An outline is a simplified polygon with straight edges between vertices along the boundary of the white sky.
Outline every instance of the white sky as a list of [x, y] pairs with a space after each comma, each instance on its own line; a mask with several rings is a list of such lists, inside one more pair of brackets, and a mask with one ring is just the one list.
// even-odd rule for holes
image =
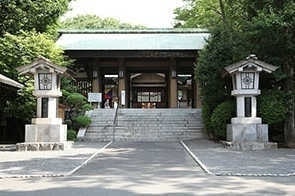
[[179, 7], [183, 4], [181, 0], [73, 0], [70, 6], [72, 10], [66, 13], [64, 17], [69, 17], [77, 15], [86, 14], [95, 14], [101, 17], [112, 17], [117, 19], [122, 22], [126, 22], [132, 24], [143, 25], [150, 28], [169, 28], [173, 27], [173, 17], [174, 19], [173, 10], [177, 7]]

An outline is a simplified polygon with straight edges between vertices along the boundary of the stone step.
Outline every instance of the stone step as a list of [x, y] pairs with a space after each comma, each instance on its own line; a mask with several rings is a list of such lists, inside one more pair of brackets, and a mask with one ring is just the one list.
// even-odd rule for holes
[[[203, 126], [201, 118], [201, 110], [197, 109], [119, 109], [115, 129], [114, 131], [116, 140], [145, 141], [176, 141], [182, 139], [203, 138], [202, 129]], [[82, 140], [89, 141], [108, 141], [113, 139], [113, 119], [115, 110], [101, 109], [96, 109], [90, 113], [92, 121], [91, 125], [88, 128], [85, 136]]]

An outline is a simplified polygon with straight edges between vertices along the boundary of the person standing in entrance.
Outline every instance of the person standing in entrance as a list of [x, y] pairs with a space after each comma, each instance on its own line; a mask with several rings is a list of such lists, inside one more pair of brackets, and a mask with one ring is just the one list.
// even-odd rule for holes
[[109, 103], [109, 99], [107, 99], [104, 104], [104, 108], [107, 109], [111, 108], [110, 107]]

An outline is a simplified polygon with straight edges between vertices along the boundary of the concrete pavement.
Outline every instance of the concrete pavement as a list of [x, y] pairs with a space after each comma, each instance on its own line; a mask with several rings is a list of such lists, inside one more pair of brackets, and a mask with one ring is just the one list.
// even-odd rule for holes
[[[193, 160], [185, 151], [179, 143], [161, 143], [154, 142], [150, 143], [113, 143], [101, 153], [97, 154], [89, 163], [80, 169], [71, 176], [40, 178], [40, 177], [20, 179], [20, 178], [13, 179], [13, 178], [0, 179], [0, 196], [13, 195], [40, 195], [44, 196], [55, 195], [72, 195], [76, 196], [91, 195], [192, 195], [294, 195], [295, 189], [295, 177], [243, 177], [221, 176], [207, 175]], [[218, 156], [216, 151], [209, 156]], [[222, 160], [228, 158], [225, 156]], [[222, 150], [220, 147], [216, 149]]]
[[225, 149], [221, 143], [217, 143], [209, 140], [192, 140], [190, 141], [183, 141], [187, 146], [198, 158], [207, 168], [211, 172], [216, 175], [244, 176], [295, 176], [295, 149], [282, 148], [276, 149], [263, 150], [251, 151], [237, 151]]
[[98, 151], [105, 146], [108, 142], [94, 143], [81, 143], [77, 142], [70, 148], [63, 151], [26, 151], [22, 152], [12, 151], [0, 151], [0, 178], [15, 177], [45, 176], [61, 176], [66, 175], [78, 167], [92, 155]]

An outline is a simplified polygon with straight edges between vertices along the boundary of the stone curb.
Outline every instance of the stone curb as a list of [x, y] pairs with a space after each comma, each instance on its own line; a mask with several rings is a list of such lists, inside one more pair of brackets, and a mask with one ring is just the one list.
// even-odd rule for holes
[[66, 176], [69, 176], [73, 174], [83, 167], [87, 165], [90, 160], [91, 160], [100, 153], [104, 150], [111, 144], [112, 144], [112, 141], [110, 141], [110, 142], [96, 152], [86, 160], [80, 165], [75, 168], [71, 171], [67, 173], [66, 172]]
[[250, 173], [246, 174], [248, 173], [213, 173], [217, 176], [235, 176], [240, 177], [238, 176], [243, 177], [288, 177], [295, 176], [295, 173], [279, 174], [274, 173], [270, 173], [262, 174], [264, 173], [259, 174], [259, 173], [254, 174]]
[[100, 153], [112, 143], [112, 141], [110, 142], [98, 150], [86, 160], [81, 164], [69, 172], [63, 173], [44, 174], [36, 175], [3, 175], [1, 176], [0, 174], [0, 179], [11, 178], [35, 178], [52, 177], [64, 177], [69, 176], [73, 174], [83, 167], [87, 165], [90, 160], [91, 160]]
[[210, 175], [214, 175], [212, 172], [207, 169], [207, 168], [200, 160], [188, 147], [182, 140], [180, 142], [181, 144], [192, 158], [201, 168], [204, 172]]
[[200, 160], [189, 148], [182, 140], [180, 142], [185, 149], [190, 155], [197, 164], [208, 174], [218, 176], [229, 176], [246, 177], [288, 177], [295, 176], [295, 172], [291, 173], [280, 174], [274, 173], [260, 173], [262, 174], [256, 173], [220, 173], [214, 173], [207, 169], [207, 168]]

